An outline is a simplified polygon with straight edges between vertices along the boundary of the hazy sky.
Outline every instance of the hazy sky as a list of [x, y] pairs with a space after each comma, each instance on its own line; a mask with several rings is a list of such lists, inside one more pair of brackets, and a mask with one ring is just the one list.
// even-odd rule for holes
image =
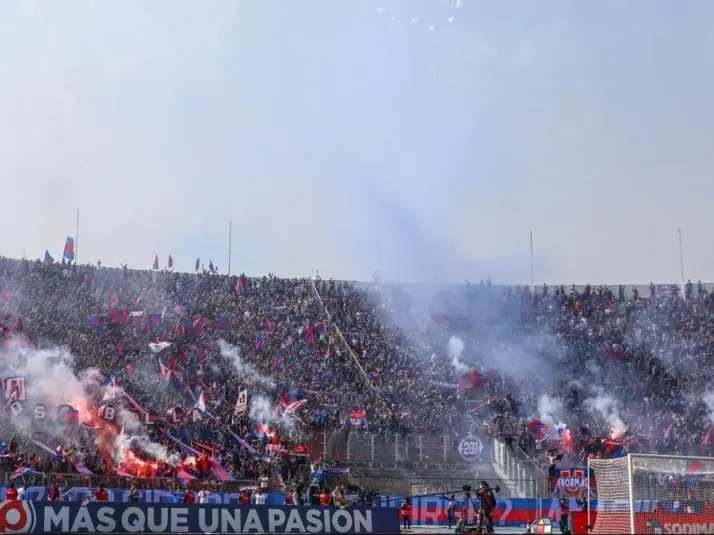
[[46, 247], [59, 260], [65, 237], [74, 234], [76, 209], [80, 208], [79, 261], [148, 268], [157, 252], [164, 263], [171, 252], [180, 270], [192, 270], [196, 256], [227, 271], [228, 221], [233, 221], [232, 269], [250, 274], [308, 275], [368, 280], [379, 263], [388, 280], [475, 280], [490, 275], [495, 282], [530, 282], [529, 231], [534, 233], [536, 282], [591, 283], [679, 282], [678, 226], [683, 229], [685, 276], [714, 281], [714, 233], [710, 207], [714, 201], [714, 1], [511, 2], [507, 1], [374, 0], [154, 0], [0, 1], [0, 145], [4, 230], [0, 238], [1, 255], [41, 257]]

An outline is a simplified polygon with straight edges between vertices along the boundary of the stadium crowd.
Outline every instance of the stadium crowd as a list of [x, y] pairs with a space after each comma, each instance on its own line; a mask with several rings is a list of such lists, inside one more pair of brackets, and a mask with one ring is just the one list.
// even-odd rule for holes
[[[586, 455], [620, 455], [629, 450], [686, 453], [709, 452], [713, 438], [707, 388], [712, 375], [706, 365], [714, 345], [714, 301], [702, 286], [687, 285], [683, 297], [674, 289], [652, 287], [649, 295], [600, 287], [541, 289], [534, 294], [529, 287], [495, 288], [490, 281], [429, 290], [388, 284], [360, 285], [321, 280], [219, 275], [213, 267], [196, 274], [175, 273], [171, 270], [130, 270], [0, 258], [0, 305], [4, 339], [0, 338], [3, 358], [11, 358], [18, 344], [70, 348], [77, 373], [89, 369], [100, 370], [103, 385], [119, 386], [134, 405], [162, 416], [172, 407], [181, 407], [190, 415], [185, 421], [164, 424], [170, 435], [157, 426], [147, 426], [151, 439], [176, 452], [186, 443], [242, 479], [268, 479], [278, 466], [284, 480], [294, 477], [302, 455], [294, 447], [312, 430], [363, 430], [384, 434], [448, 434], [459, 436], [476, 431], [500, 435], [510, 444], [542, 458], [546, 451], [582, 459]], [[13, 417], [7, 409], [0, 431], [9, 468], [27, 467], [40, 472], [70, 472], [78, 463], [97, 475], [113, 471], [90, 440], [46, 438], [51, 448], [61, 447], [56, 457], [31, 448], [28, 438], [7, 422]], [[251, 409], [236, 412], [236, 401], [244, 390], [269, 402], [271, 419]], [[151, 475], [171, 477], [184, 468], [156, 462]], [[190, 410], [204, 400], [207, 417], [192, 421]], [[190, 473], [205, 477], [209, 472], [207, 463]]]

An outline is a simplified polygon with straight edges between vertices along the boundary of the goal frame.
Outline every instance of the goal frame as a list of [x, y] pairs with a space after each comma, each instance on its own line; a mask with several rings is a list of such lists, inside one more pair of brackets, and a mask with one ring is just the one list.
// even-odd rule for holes
[[[634, 491], [634, 476], [633, 463], [640, 459], [659, 459], [689, 461], [701, 461], [714, 462], [714, 457], [696, 456], [668, 455], [629, 453], [626, 455], [627, 461], [627, 481], [629, 508], [629, 512], [630, 534], [637, 534], [636, 523], [636, 497]], [[592, 468], [591, 461], [614, 461], [618, 459], [588, 459], [587, 489], [588, 495], [587, 499], [588, 505], [587, 522], [592, 526], [591, 519], [592, 501], [590, 481], [590, 476]]]

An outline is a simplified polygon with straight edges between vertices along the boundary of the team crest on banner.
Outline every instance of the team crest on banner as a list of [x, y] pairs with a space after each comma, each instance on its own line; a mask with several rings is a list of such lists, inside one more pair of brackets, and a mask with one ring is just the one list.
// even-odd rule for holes
[[247, 410], [248, 404], [248, 390], [242, 390], [239, 394], [236, 403], [234, 411], [234, 415], [239, 415], [243, 413]]
[[459, 442], [458, 450], [460, 457], [466, 462], [476, 462], [480, 460], [482, 456], [484, 447], [482, 442], [478, 437], [472, 436], [467, 436]]
[[32, 502], [27, 500], [12, 500], [10, 501], [4, 501], [0, 502], [0, 533], [30, 533], [34, 532], [36, 523], [36, 514], [34, 506]]
[[587, 489], [588, 485], [588, 481], [586, 477], [586, 473], [584, 469], [561, 469], [559, 474], [551, 478], [552, 494], [561, 494], [566, 497], [572, 498], [576, 498], [580, 496], [583, 489]]
[[26, 400], [26, 386], [24, 377], [19, 377], [15, 378], [7, 378], [3, 379], [3, 391], [5, 400], [9, 400], [12, 395], [13, 397], [13, 392], [17, 390], [17, 394], [14, 399], [23, 401]]

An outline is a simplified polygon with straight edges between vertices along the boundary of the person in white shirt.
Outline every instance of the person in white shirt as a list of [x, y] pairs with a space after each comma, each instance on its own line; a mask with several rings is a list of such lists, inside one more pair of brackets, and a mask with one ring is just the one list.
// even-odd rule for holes
[[209, 497], [211, 494], [209, 491], [204, 488], [198, 494], [198, 503], [201, 504], [205, 504], [209, 503]]
[[263, 473], [263, 475], [259, 477], [259, 482], [260, 488], [267, 492], [268, 489], [270, 480], [269, 476], [265, 473]]
[[345, 499], [344, 491], [341, 483], [337, 483], [337, 484], [332, 494], [332, 500], [333, 504], [337, 506], [340, 505], [344, 506], [345, 505], [349, 505], [351, 502]]
[[267, 495], [263, 492], [261, 488], [258, 488], [254, 494], [253, 497], [254, 503], [257, 505], [262, 505], [266, 504]]
[[15, 490], [17, 490], [17, 499], [19, 500], [23, 500], [24, 498], [25, 491], [24, 487], [21, 486]]

